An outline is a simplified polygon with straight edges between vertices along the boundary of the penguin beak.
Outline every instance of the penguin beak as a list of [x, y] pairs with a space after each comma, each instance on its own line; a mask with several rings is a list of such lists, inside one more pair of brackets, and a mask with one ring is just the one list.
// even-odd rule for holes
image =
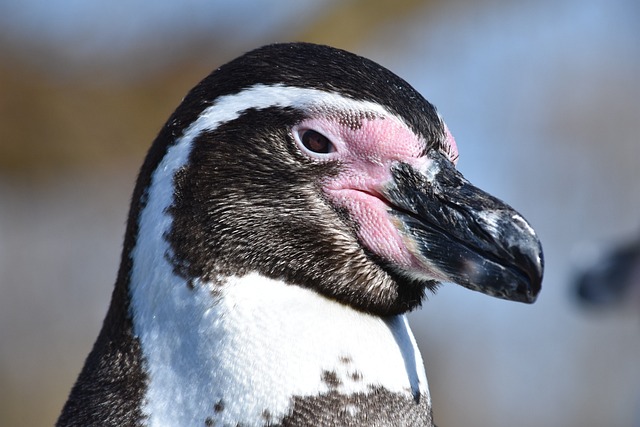
[[429, 159], [425, 165], [417, 167], [401, 162], [394, 163], [391, 168], [392, 179], [382, 189], [382, 194], [390, 204], [390, 214], [405, 243], [421, 267], [419, 274], [429, 279], [456, 283], [470, 289], [503, 299], [528, 303], [534, 302], [540, 290], [543, 273], [543, 256], [540, 242], [533, 229], [519, 213], [498, 199], [477, 188], [467, 181], [449, 160], [437, 152], [429, 152]]

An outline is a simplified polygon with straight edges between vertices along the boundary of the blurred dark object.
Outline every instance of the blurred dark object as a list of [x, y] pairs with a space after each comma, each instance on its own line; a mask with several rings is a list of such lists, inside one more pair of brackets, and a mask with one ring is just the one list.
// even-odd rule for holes
[[575, 283], [575, 291], [581, 304], [591, 307], [612, 308], [626, 305], [630, 302], [640, 306], [640, 237], [636, 240], [619, 245], [607, 252], [579, 274]]

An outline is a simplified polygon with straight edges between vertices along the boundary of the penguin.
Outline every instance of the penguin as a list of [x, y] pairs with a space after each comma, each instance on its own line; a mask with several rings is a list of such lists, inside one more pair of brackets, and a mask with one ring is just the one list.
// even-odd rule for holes
[[58, 420], [57, 426], [433, 426], [432, 403], [422, 358], [405, 316], [442, 282], [451, 282], [495, 297], [532, 304], [541, 290], [543, 255], [539, 239], [530, 224], [510, 206], [469, 183], [456, 168], [459, 148], [435, 107], [404, 80], [372, 61], [337, 48], [307, 43], [281, 43], [255, 49], [213, 71], [188, 93], [158, 134], [145, 159], [134, 190], [115, 287], [104, 324]]

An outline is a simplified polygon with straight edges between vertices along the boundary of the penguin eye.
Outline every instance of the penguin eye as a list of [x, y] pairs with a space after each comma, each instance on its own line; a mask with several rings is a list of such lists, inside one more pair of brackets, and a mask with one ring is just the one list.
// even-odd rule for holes
[[322, 154], [327, 154], [336, 151], [334, 146], [328, 138], [321, 134], [313, 130], [306, 130], [301, 133], [300, 140], [306, 149], [312, 152]]

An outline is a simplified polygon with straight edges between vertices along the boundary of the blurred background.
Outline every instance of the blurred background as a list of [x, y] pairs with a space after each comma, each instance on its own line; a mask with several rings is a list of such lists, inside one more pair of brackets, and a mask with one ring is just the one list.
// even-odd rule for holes
[[461, 154], [459, 169], [475, 184], [506, 201], [526, 216], [540, 234], [548, 264], [539, 302], [530, 306], [498, 300], [447, 284], [410, 317], [425, 361], [439, 427], [640, 426], [640, 298], [620, 297], [609, 305], [578, 298], [577, 277], [601, 264], [611, 249], [640, 238], [640, 5], [636, 0], [545, 0], [541, 1], [473, 0], [426, 1], [320, 0], [285, 1], [217, 0], [158, 1], [0, 0], [0, 426], [52, 426], [96, 337], [108, 305], [118, 265], [129, 200], [138, 168], [153, 138], [185, 93], [212, 69], [250, 49], [269, 42], [299, 40], [331, 44], [371, 58], [405, 78], [438, 107], [457, 140]]

